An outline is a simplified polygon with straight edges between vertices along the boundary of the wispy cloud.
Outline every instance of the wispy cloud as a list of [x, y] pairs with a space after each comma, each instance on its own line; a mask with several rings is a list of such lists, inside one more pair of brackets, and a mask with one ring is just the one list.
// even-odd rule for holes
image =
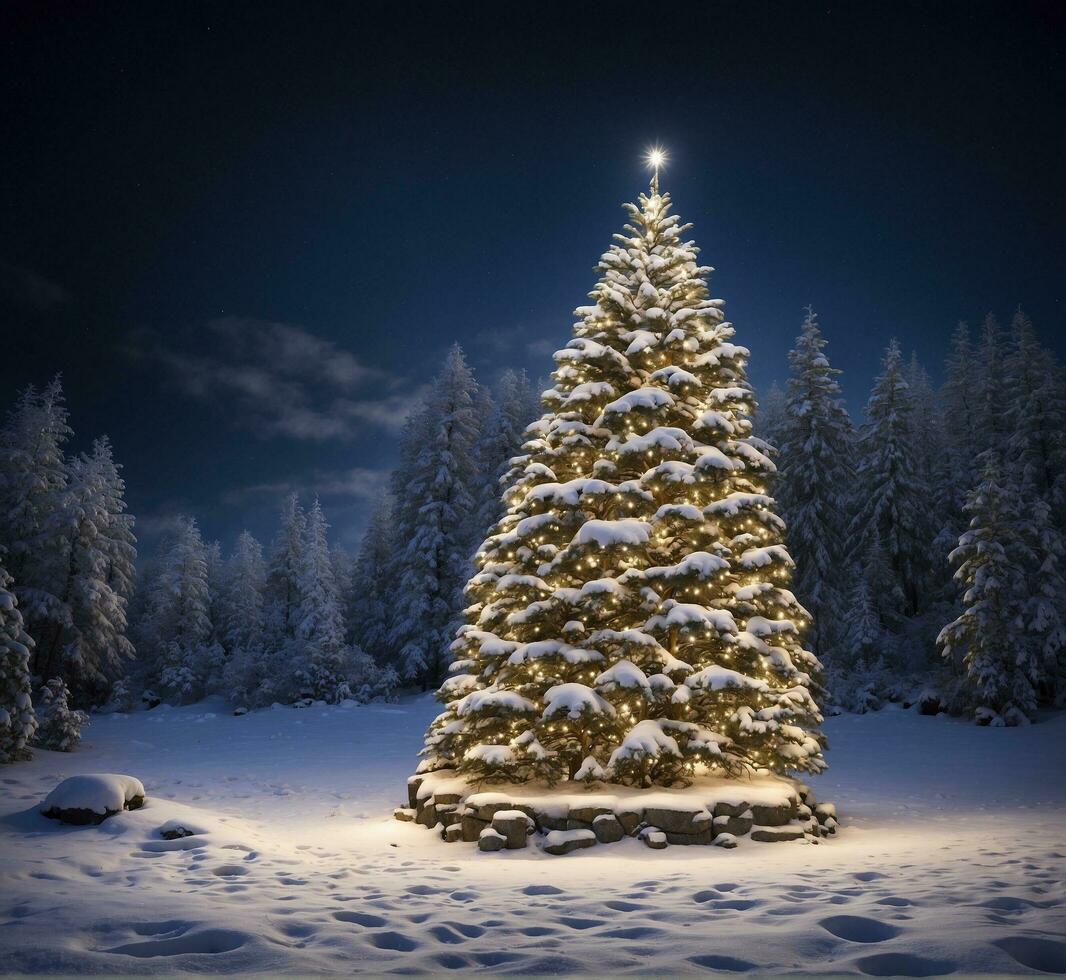
[[280, 501], [290, 494], [297, 493], [303, 497], [342, 498], [361, 501], [378, 501], [386, 490], [389, 475], [389, 471], [362, 467], [353, 467], [345, 470], [329, 471], [318, 470], [307, 475], [258, 483], [232, 489], [225, 494], [224, 501], [230, 505], [238, 505], [259, 499]]
[[31, 269], [0, 260], [0, 295], [19, 307], [40, 313], [46, 313], [69, 302], [71, 296], [67, 289]]
[[[558, 324], [554, 322], [550, 325], [544, 324], [543, 329], [525, 324], [516, 324], [509, 327], [483, 330], [474, 338], [477, 349], [520, 361], [524, 358], [547, 358], [562, 345], [558, 343]], [[544, 336], [549, 333], [554, 336]]]
[[192, 343], [176, 345], [153, 331], [140, 331], [131, 337], [131, 353], [160, 363], [184, 393], [199, 400], [223, 402], [232, 412], [233, 421], [264, 437], [279, 436], [308, 441], [350, 439], [370, 429], [399, 430], [418, 393], [411, 392], [402, 378], [364, 364], [350, 352], [299, 327], [285, 323], [230, 317], [208, 322]]

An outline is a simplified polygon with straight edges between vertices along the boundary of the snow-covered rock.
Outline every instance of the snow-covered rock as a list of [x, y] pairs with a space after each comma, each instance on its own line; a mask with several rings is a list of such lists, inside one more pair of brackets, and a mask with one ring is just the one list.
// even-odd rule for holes
[[138, 809], [143, 805], [145, 794], [143, 784], [136, 778], [126, 775], [102, 773], [77, 775], [67, 778], [51, 791], [41, 805], [40, 812], [47, 817], [76, 825], [97, 824], [124, 809]]

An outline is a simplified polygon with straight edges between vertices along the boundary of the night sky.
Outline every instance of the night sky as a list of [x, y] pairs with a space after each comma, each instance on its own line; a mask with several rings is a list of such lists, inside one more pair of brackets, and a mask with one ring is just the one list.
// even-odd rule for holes
[[268, 540], [285, 490], [319, 491], [340, 539], [352, 544], [393, 460], [402, 417], [456, 339], [484, 381], [511, 365], [543, 378], [595, 279], [593, 266], [624, 218], [618, 206], [645, 188], [644, 148], [661, 141], [672, 159], [663, 180], [715, 273], [711, 291], [725, 299], [758, 386], [786, 377], [785, 356], [808, 302], [817, 308], [854, 415], [861, 409], [883, 345], [894, 334], [937, 375], [955, 322], [1025, 306], [1043, 337], [1066, 354], [1062, 293], [1066, 275], [1063, 3], [685, 4], [48, 3], [37, 0], [0, 8], [0, 331], [0, 393], [6, 409], [18, 389], [63, 371], [79, 449], [100, 432], [111, 435], [146, 545], [180, 512], [192, 513], [228, 549], [242, 525]]

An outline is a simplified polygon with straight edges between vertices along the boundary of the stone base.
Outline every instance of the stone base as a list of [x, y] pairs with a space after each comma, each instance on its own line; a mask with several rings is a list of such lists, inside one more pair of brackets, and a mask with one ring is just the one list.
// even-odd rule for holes
[[447, 770], [412, 777], [408, 783], [408, 807], [396, 808], [395, 818], [437, 828], [445, 841], [476, 843], [482, 851], [525, 848], [531, 839], [549, 854], [564, 854], [574, 850], [619, 841], [627, 837], [639, 839], [654, 850], [673, 845], [713, 845], [731, 849], [746, 840], [768, 843], [795, 841], [814, 843], [837, 832], [838, 818], [834, 805], [817, 803], [807, 785], [777, 776], [734, 780], [706, 777], [683, 789], [639, 789], [603, 785], [602, 791], [528, 785], [474, 786]]

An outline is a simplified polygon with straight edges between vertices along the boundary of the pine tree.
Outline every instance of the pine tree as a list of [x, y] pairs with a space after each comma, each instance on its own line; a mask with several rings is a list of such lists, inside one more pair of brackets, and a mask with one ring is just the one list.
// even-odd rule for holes
[[390, 660], [389, 636], [390, 628], [390, 610], [395, 598], [391, 570], [397, 543], [392, 523], [392, 509], [387, 499], [374, 511], [362, 539], [353, 574], [349, 620], [354, 645], [364, 650], [378, 663], [385, 664]]
[[[977, 484], [979, 472], [975, 464], [980, 451], [977, 429], [977, 367], [968, 325], [960, 321], [952, 337], [952, 349], [945, 366], [945, 380], [942, 388], [944, 453], [946, 466], [940, 473], [944, 479], [938, 482], [938, 492], [942, 495], [940, 540], [952, 541], [949, 550], [953, 550], [967, 523], [964, 508], [968, 493]], [[936, 547], [936, 555], [947, 554], [944, 548]]]
[[300, 619], [301, 594], [300, 581], [306, 532], [306, 518], [295, 493], [286, 500], [282, 511], [280, 528], [274, 541], [268, 565], [265, 595], [266, 599], [265, 619], [268, 631], [275, 645], [295, 639]]
[[298, 670], [298, 680], [308, 696], [334, 701], [345, 676], [345, 659], [348, 652], [345, 640], [346, 628], [327, 537], [328, 526], [317, 497], [307, 515], [305, 539], [298, 581], [300, 595], [299, 618], [296, 635], [300, 643], [301, 660]]
[[458, 344], [450, 350], [425, 407], [405, 430], [406, 457], [394, 477], [398, 539], [401, 543], [396, 576], [397, 593], [391, 641], [398, 654], [401, 677], [427, 684], [440, 678], [449, 637], [461, 609], [461, 589], [470, 566], [469, 517], [473, 507], [476, 478], [474, 451], [478, 432], [474, 407], [476, 383]]
[[986, 456], [984, 479], [970, 495], [965, 509], [972, 517], [969, 529], [960, 537], [959, 544], [949, 557], [957, 566], [955, 577], [962, 591], [963, 613], [940, 632], [939, 641], [946, 659], [961, 654], [972, 705], [977, 709], [979, 719], [996, 724], [1023, 724], [1036, 708], [1036, 694], [1031, 676], [1032, 666], [1029, 646], [1018, 633], [1027, 591], [1025, 566], [1028, 555], [1017, 530], [1018, 515], [1013, 495], [1004, 487], [994, 454]]
[[38, 692], [38, 725], [34, 743], [48, 750], [69, 752], [73, 750], [80, 741], [82, 729], [89, 723], [88, 713], [70, 708], [69, 702], [70, 692], [62, 679], [57, 677], [48, 681]]
[[1054, 510], [1062, 514], [1063, 525], [1066, 530], [1066, 398], [1052, 355], [1038, 342], [1030, 319], [1019, 309], [1012, 320], [1012, 344], [1004, 365], [1005, 382], [1003, 396], [1006, 405], [1007, 451], [1017, 481], [1026, 484]]
[[507, 370], [502, 375], [498, 384], [495, 398], [490, 401], [491, 407], [479, 438], [476, 453], [480, 481], [477, 491], [477, 504], [472, 525], [472, 547], [479, 543], [485, 529], [495, 524], [503, 515], [500, 481], [509, 469], [509, 461], [521, 452], [527, 426], [539, 416], [539, 398], [534, 392], [526, 373]]
[[63, 447], [72, 434], [62, 391], [61, 379], [57, 376], [41, 393], [29, 386], [19, 397], [0, 435], [0, 540], [7, 548], [7, 565], [15, 581], [15, 592], [28, 632], [36, 640], [31, 671], [50, 678], [62, 665], [62, 636], [71, 624], [71, 610], [64, 594], [69, 564], [68, 551], [72, 510], [68, 505], [70, 474]]
[[754, 428], [761, 438], [775, 448], [779, 445], [781, 438], [781, 432], [785, 422], [788, 401], [785, 393], [775, 380], [759, 400], [754, 420]]
[[125, 512], [124, 485], [107, 438], [95, 441], [91, 455], [84, 454], [71, 461], [68, 499], [70, 537], [67, 546], [67, 573], [62, 593], [70, 610], [70, 622], [59, 641], [63, 650], [62, 675], [74, 692], [82, 694], [82, 700], [96, 702], [122, 674], [136, 653], [127, 635], [127, 605], [133, 590], [137, 544], [133, 532], [133, 518]]
[[266, 572], [261, 544], [247, 531], [241, 531], [225, 572], [217, 631], [227, 658], [224, 674], [224, 690], [229, 698], [242, 705], [252, 701], [266, 665], [264, 650], [264, 596]]
[[883, 547], [894, 576], [894, 589], [902, 598], [902, 613], [911, 617], [919, 610], [929, 547], [933, 537], [928, 513], [930, 490], [922, 478], [920, 463], [915, 457], [916, 432], [909, 387], [904, 376], [899, 345], [894, 339], [886, 350], [882, 372], [875, 381], [866, 410], [867, 420], [859, 435], [860, 465], [858, 476], [860, 501], [850, 527], [860, 553], [868, 552], [875, 541]]
[[29, 746], [37, 728], [37, 721], [33, 706], [29, 666], [33, 640], [25, 631], [15, 595], [11, 590], [12, 579], [0, 565], [0, 764], [26, 759], [30, 756]]
[[788, 547], [798, 567], [795, 592], [806, 609], [812, 614], [814, 626], [810, 640], [813, 651], [823, 657], [826, 651], [825, 639], [842, 607], [841, 596], [849, 588], [845, 576], [845, 539], [839, 530], [849, 518], [854, 475], [852, 423], [843, 405], [836, 377], [842, 372], [831, 367], [823, 351], [826, 345], [813, 310], [809, 307], [790, 359], [791, 373], [784, 416], [778, 428], [779, 465], [773, 489], [788, 527]]
[[208, 578], [206, 549], [195, 519], [180, 517], [175, 529], [163, 543], [157, 577], [148, 585], [149, 593], [146, 599], [146, 621], [143, 628], [146, 649], [153, 660], [153, 676], [160, 686], [183, 700], [194, 700], [204, 695], [209, 679], [222, 667], [222, 651], [213, 640], [213, 629], [210, 616], [211, 600]]
[[218, 629], [225, 651], [229, 653], [237, 649], [251, 650], [260, 646], [263, 641], [264, 621], [264, 593], [266, 574], [262, 545], [245, 529], [238, 537], [224, 574], [221, 590], [221, 614]]
[[1006, 432], [1006, 421], [1003, 407], [1005, 388], [1004, 365], [1004, 341], [1002, 328], [994, 314], [988, 312], [983, 323], [974, 372], [975, 395], [973, 408], [974, 418], [976, 459], [982, 466], [985, 453], [1001, 454]]
[[792, 561], [781, 541], [783, 526], [763, 485], [773, 468], [764, 443], [751, 435], [752, 394], [743, 369], [748, 351], [730, 342], [734, 331], [708, 293], [696, 252], [655, 181], [638, 205], [626, 206], [631, 221], [599, 263], [601, 277], [566, 349], [556, 353], [555, 385], [544, 397], [548, 412], [530, 429], [531, 440], [509, 475], [505, 515], [477, 552], [478, 571], [467, 584], [468, 618], [452, 647], [458, 658], [440, 693], [447, 707], [430, 728], [422, 769], [454, 768], [466, 776], [512, 781], [574, 779], [598, 773], [615, 782], [666, 785], [682, 781], [701, 763], [721, 771], [820, 771], [823, 764], [818, 710], [808, 690], [819, 664], [799, 641], [807, 617], [787, 588]]

